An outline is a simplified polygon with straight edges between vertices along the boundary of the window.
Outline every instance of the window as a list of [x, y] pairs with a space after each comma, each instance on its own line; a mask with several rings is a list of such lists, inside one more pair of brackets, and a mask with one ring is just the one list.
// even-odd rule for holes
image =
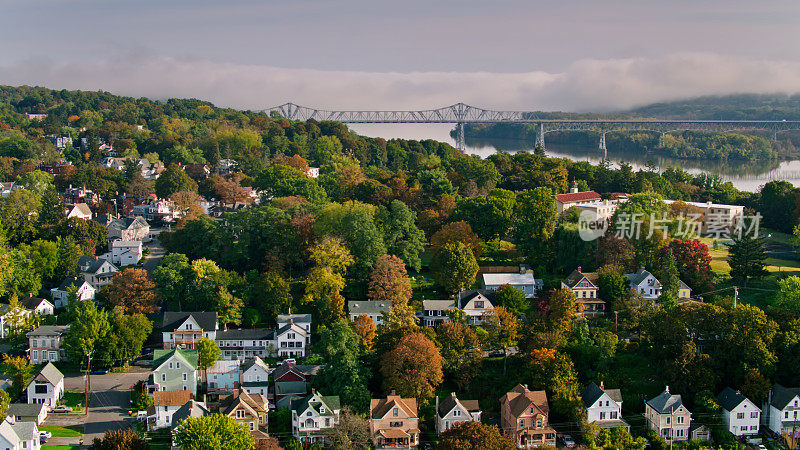
[[475, 301], [474, 304], [474, 308], [477, 309], [483, 309], [484, 307], [484, 302], [482, 301]]
[[241, 419], [245, 418], [245, 411], [241, 410], [237, 410], [236, 413], [236, 417], [237, 419]]
[[390, 427], [401, 427], [403, 426], [403, 422], [401, 421], [391, 421], [390, 423]]
[[180, 362], [176, 362], [176, 369], [180, 369]]
[[742, 412], [738, 413], [737, 414], [737, 419], [743, 419], [745, 418], [745, 414]]
[[166, 380], [166, 374], [164, 373], [161, 374], [162, 382], [165, 382]]
[[188, 390], [186, 385], [183, 385], [183, 389], [181, 389], [185, 391]]
[[751, 412], [751, 413], [750, 417], [754, 419], [757, 419], [759, 417], [759, 413], [757, 412]]
[[35, 394], [47, 394], [48, 390], [48, 388], [46, 384], [38, 384], [38, 382], [35, 386]]
[[185, 373], [181, 374], [183, 375], [183, 381], [187, 381], [187, 374]]
[[682, 429], [676, 429], [675, 432], [676, 437], [683, 437], [684, 435], [684, 430]]
[[618, 417], [618, 412], [614, 411], [612, 412], [610, 412], [610, 419], [617, 419]]
[[686, 419], [682, 416], [678, 416], [677, 419], [677, 424], [682, 424], [684, 423], [684, 419]]
[[604, 412], [600, 412], [600, 420], [605, 420], [606, 418], [606, 413]]
[[519, 422], [519, 427], [524, 427], [524, 420], [520, 419]]
[[670, 417], [666, 417], [666, 424], [669, 425], [671, 424], [671, 419]]
[[750, 430], [752, 431], [756, 431], [758, 430], [758, 426], [750, 426]]
[[36, 361], [37, 359], [38, 361], [38, 352], [37, 350], [33, 350], [32, 353], [32, 360]]
[[173, 364], [171, 361], [169, 364], [169, 369], [173, 369]]
[[536, 420], [536, 426], [537, 428], [541, 428], [543, 424], [542, 420]]
[[741, 431], [747, 431], [748, 429], [748, 427], [746, 426], [741, 426]]
[[56, 339], [51, 339], [50, 343], [52, 348], [55, 348], [56, 347], [55, 340]]
[[254, 424], [255, 423], [251, 422], [250, 421], [249, 426], [250, 431], [254, 431]]
[[785, 412], [784, 418], [787, 419], [789, 418], [789, 412], [787, 412], [789, 411]]
[[325, 427], [330, 427], [330, 420], [329, 418], [325, 418]]
[[456, 417], [460, 417], [461, 415], [461, 411], [457, 409], [455, 411], [454, 409], [453, 416]]
[[33, 347], [36, 348], [38, 347], [38, 341], [36, 340], [32, 340]]
[[393, 416], [396, 417], [400, 414], [399, 413], [398, 408], [394, 408], [393, 411]]
[[533, 407], [530, 408], [530, 413], [533, 414], [535, 413], [535, 408]]

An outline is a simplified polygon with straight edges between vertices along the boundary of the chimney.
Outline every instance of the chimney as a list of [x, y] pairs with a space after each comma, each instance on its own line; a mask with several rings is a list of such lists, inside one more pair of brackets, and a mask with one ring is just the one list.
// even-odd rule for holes
[[667, 386], [669, 385], [665, 386], [665, 392], [668, 393], [669, 393], [669, 386]]
[[392, 396], [396, 396], [396, 391], [393, 389], [392, 389], [389, 395]]
[[603, 390], [604, 390], [604, 383], [602, 380], [600, 383], [600, 389]]
[[582, 272], [582, 267], [580, 266], [578, 266], [576, 270], [579, 272]]

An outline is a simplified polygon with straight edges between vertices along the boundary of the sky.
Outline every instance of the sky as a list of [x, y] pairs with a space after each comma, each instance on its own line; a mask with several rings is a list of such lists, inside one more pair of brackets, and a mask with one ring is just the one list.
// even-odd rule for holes
[[654, 102], [699, 96], [738, 93], [800, 93], [800, 2], [794, 0], [750, 1], [732, 0], [400, 0], [283, 0], [167, 0], [0, 0], [0, 83], [38, 85], [58, 89], [106, 90], [117, 94], [155, 98], [196, 97], [224, 106], [258, 110], [288, 102], [326, 109], [430, 109], [461, 102], [493, 109], [588, 111], [614, 111]]

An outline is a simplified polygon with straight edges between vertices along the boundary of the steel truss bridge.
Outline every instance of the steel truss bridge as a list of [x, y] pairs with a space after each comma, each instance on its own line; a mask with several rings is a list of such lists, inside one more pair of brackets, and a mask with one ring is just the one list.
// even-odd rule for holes
[[538, 117], [536, 112], [516, 111], [499, 111], [480, 108], [460, 103], [436, 109], [420, 110], [323, 110], [288, 103], [260, 111], [273, 115], [277, 115], [290, 120], [309, 121], [336, 121], [344, 123], [451, 123], [457, 126], [457, 147], [462, 150], [465, 148], [464, 123], [531, 123], [537, 126], [537, 145], [545, 146], [545, 135], [550, 132], [569, 131], [593, 131], [600, 134], [599, 150], [606, 151], [606, 134], [611, 132], [639, 130], [663, 134], [684, 130], [721, 132], [734, 131], [764, 131], [772, 133], [772, 138], [777, 139], [778, 133], [793, 130], [800, 130], [800, 121], [773, 120], [692, 120], [628, 119], [551, 119]]

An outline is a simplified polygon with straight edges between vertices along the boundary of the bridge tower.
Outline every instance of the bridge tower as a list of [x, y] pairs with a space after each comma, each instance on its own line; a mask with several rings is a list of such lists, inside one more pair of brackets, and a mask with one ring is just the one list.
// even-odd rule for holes
[[465, 149], [465, 125], [463, 122], [459, 122], [456, 126], [457, 130], [456, 145], [459, 150], [463, 152]]
[[540, 123], [539, 125], [539, 129], [536, 136], [536, 145], [541, 147], [542, 149], [546, 148], [545, 145], [545, 128], [544, 123]]
[[604, 159], [607, 159], [606, 135], [606, 133], [604, 130], [601, 135], [600, 141], [599, 144], [599, 149], [603, 151], [604, 153]]

